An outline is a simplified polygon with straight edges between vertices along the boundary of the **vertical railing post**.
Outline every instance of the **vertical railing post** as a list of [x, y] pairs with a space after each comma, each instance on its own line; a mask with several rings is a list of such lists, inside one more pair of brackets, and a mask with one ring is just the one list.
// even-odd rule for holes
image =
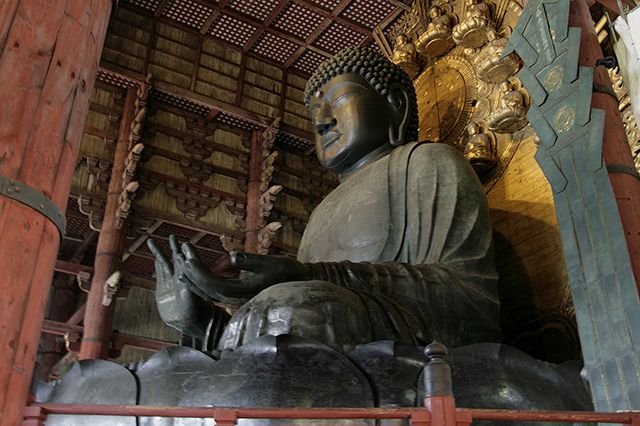
[[215, 419], [216, 426], [235, 426], [237, 423], [237, 413], [233, 411], [229, 410], [214, 410], [213, 415], [214, 421]]
[[28, 406], [25, 408], [22, 426], [44, 426], [47, 418], [47, 414], [45, 410], [40, 406], [34, 405], [36, 406]]
[[425, 348], [425, 354], [429, 360], [423, 371], [423, 376], [425, 391], [424, 405], [429, 410], [431, 419], [431, 426], [456, 426], [456, 413], [455, 402], [452, 391], [452, 387], [451, 368], [444, 359], [448, 349], [442, 344], [434, 341]]

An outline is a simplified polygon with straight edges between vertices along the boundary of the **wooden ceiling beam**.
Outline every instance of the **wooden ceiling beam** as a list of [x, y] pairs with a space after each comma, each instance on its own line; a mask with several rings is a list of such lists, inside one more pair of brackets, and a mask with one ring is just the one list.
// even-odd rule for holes
[[310, 46], [315, 40], [333, 21], [329, 18], [325, 18], [319, 25], [307, 38], [304, 44], [297, 49], [284, 64], [284, 68], [289, 68], [307, 48], [306, 46]]
[[84, 303], [67, 319], [66, 324], [71, 325], [77, 325], [83, 320], [86, 307], [86, 303]]
[[161, 16], [164, 11], [170, 0], [161, 0], [155, 12], [154, 11], [154, 16], [159, 17], [157, 16]]
[[[256, 32], [263, 28], [263, 31], [271, 33], [295, 44], [300, 46], [305, 45], [306, 48], [313, 50], [322, 55], [328, 57], [332, 56], [330, 53], [313, 46], [306, 46], [302, 40], [283, 32], [267, 26], [263, 25], [263, 23], [253, 18], [229, 8], [224, 9], [224, 13], [219, 6], [211, 3], [205, 0], [191, 0], [210, 8], [215, 12], [221, 12], [231, 17], [257, 28]], [[350, 24], [360, 28], [359, 32], [368, 31], [352, 23]], [[319, 8], [317, 9], [322, 10], [325, 15], [328, 13]]]
[[[136, 348], [155, 352], [161, 349], [168, 347], [176, 346], [176, 343], [140, 336], [114, 331], [112, 334], [112, 339], [116, 347], [130, 346]], [[42, 332], [56, 335], [69, 336], [70, 341], [78, 341], [84, 331], [84, 327], [77, 325], [72, 325], [57, 321], [47, 320], [43, 320]]]
[[130, 256], [134, 254], [136, 250], [146, 242], [150, 235], [151, 235], [163, 224], [163, 220], [156, 220], [147, 230], [132, 243], [124, 254], [122, 258], [123, 262], [127, 260]]
[[352, 21], [342, 17], [338, 16], [334, 13], [328, 12], [324, 9], [307, 0], [290, 0], [292, 1], [308, 9], [309, 9], [326, 18], [332, 19], [334, 21], [350, 28], [356, 31], [365, 35], [369, 34], [370, 30]]
[[243, 51], [247, 52], [251, 49], [260, 36], [264, 33], [265, 29], [270, 26], [287, 5], [289, 1], [283, 1], [281, 0], [276, 6], [258, 29], [254, 33], [249, 39], [243, 48]]
[[[54, 269], [55, 271], [71, 275], [77, 275], [81, 272], [84, 272], [92, 274], [94, 269], [93, 267], [67, 261], [57, 260]], [[147, 277], [139, 275], [133, 272], [123, 269], [125, 285], [133, 286], [151, 290], [155, 290], [155, 282]]]
[[351, 3], [351, 0], [341, 0], [332, 12], [333, 14], [338, 15]]
[[[171, 96], [191, 102], [202, 106], [209, 110], [213, 109], [224, 112], [249, 122], [265, 128], [270, 125], [272, 120], [237, 106], [226, 103], [170, 84], [162, 81], [154, 81], [153, 85], [156, 90], [163, 92]], [[102, 64], [99, 70], [107, 75], [111, 75], [115, 77], [121, 77], [127, 80], [135, 81], [139, 84], [143, 84], [144, 80], [143, 76], [137, 73], [117, 69], [112, 65]], [[311, 132], [288, 125], [282, 125], [281, 131], [306, 140], [311, 141], [315, 138]]]

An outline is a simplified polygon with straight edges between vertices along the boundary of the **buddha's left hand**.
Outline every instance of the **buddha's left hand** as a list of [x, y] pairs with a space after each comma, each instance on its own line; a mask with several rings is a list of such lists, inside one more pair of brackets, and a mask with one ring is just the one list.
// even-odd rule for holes
[[291, 257], [262, 255], [240, 252], [231, 255], [231, 263], [238, 268], [248, 272], [238, 278], [230, 279], [217, 276], [210, 271], [198, 258], [193, 247], [190, 243], [184, 243], [181, 248], [185, 257], [184, 272], [182, 279], [192, 284], [209, 297], [220, 302], [235, 304], [249, 299], [264, 289], [278, 283], [290, 281], [307, 280], [311, 278], [311, 273], [308, 266]]

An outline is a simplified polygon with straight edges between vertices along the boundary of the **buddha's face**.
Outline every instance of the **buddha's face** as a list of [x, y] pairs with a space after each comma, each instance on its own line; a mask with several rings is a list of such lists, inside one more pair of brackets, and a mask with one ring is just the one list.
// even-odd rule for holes
[[369, 153], [388, 144], [389, 138], [389, 129], [394, 111], [387, 99], [376, 91], [361, 75], [353, 73], [338, 74], [324, 85], [313, 95], [309, 107], [312, 122], [315, 133], [316, 150], [319, 161], [326, 168], [339, 174], [353, 169]]

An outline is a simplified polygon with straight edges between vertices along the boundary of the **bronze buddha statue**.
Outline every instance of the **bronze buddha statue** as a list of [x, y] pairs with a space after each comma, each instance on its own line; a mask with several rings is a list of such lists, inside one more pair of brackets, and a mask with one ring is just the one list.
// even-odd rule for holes
[[[232, 259], [236, 267], [252, 272], [232, 281], [216, 277], [199, 261], [191, 245], [183, 243], [181, 253], [174, 244], [173, 266], [151, 242], [150, 247], [157, 258], [158, 284], [158, 305], [162, 319], [177, 329], [201, 339], [202, 313], [194, 314], [197, 301], [183, 299], [183, 285], [197, 292], [189, 292], [191, 299], [198, 299], [197, 293], [218, 302], [244, 304], [231, 319], [217, 348], [233, 350], [263, 335], [293, 334], [314, 339], [337, 349], [384, 339], [423, 345], [435, 338], [452, 347], [499, 340], [497, 297], [490, 224], [485, 196], [476, 176], [456, 150], [448, 145], [408, 143], [417, 137], [418, 120], [415, 93], [410, 79], [392, 63], [367, 49], [351, 49], [324, 63], [309, 81], [305, 96], [316, 135], [316, 152], [321, 165], [339, 175], [342, 183], [313, 211], [299, 247], [298, 259], [239, 253]], [[346, 317], [331, 318], [319, 312], [342, 312]], [[306, 301], [305, 293], [313, 293], [312, 304]], [[321, 306], [324, 296], [330, 305]]]
[[[418, 121], [416, 97], [411, 80], [400, 68], [368, 48], [349, 48], [323, 63], [309, 81], [304, 94], [316, 135], [316, 150], [320, 164], [338, 174], [342, 183], [313, 210], [296, 258], [242, 253], [232, 256], [232, 264], [247, 272], [234, 279], [215, 276], [200, 261], [189, 243], [179, 245], [171, 236], [172, 259], [167, 258], [153, 241], [148, 244], [156, 258], [157, 306], [165, 323], [202, 342], [215, 341], [217, 351], [204, 345], [205, 352], [185, 347], [163, 349], [141, 365], [127, 369], [105, 361], [82, 361], [47, 399], [51, 402], [82, 402], [99, 394], [100, 403], [163, 405], [259, 407], [281, 406], [388, 407], [421, 405], [420, 375], [427, 360], [421, 347], [435, 338], [452, 348], [450, 360], [453, 366], [454, 394], [460, 406], [494, 408], [585, 409], [574, 383], [560, 370], [497, 342], [500, 336], [498, 321], [499, 311], [488, 208], [484, 192], [472, 168], [457, 150], [445, 144], [417, 143]], [[210, 300], [243, 305], [231, 318], [205, 302]], [[134, 386], [132, 401], [123, 397], [126, 386]], [[96, 381], [116, 381], [117, 385], [96, 387]], [[342, 425], [374, 424], [361, 421], [343, 420]], [[320, 424], [316, 421], [294, 420], [286, 424]], [[242, 424], [282, 424], [277, 422], [247, 421]], [[559, 390], [561, 397], [548, 397], [551, 389]], [[174, 424], [152, 419], [143, 424]]]

